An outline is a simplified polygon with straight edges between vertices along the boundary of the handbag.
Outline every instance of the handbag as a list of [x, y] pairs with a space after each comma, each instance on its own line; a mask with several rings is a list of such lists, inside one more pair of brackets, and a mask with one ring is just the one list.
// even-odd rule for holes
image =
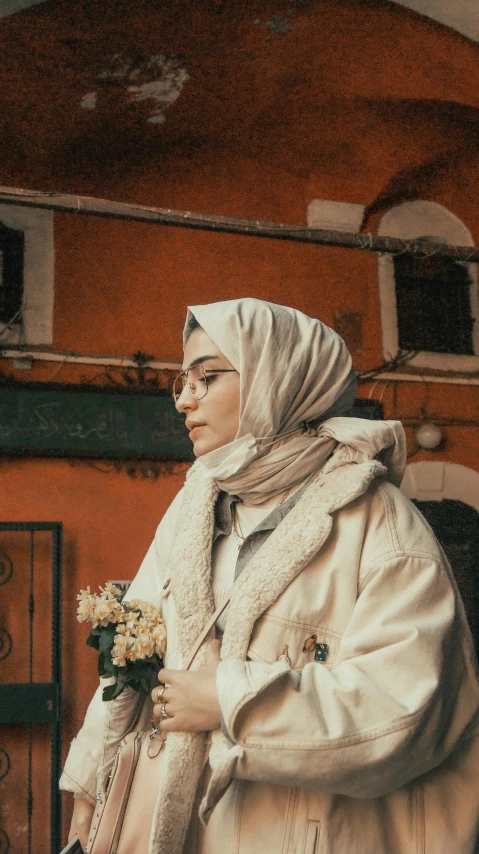
[[[134, 851], [144, 854], [148, 851], [152, 822], [163, 764], [165, 736], [161, 736], [161, 726], [153, 726], [152, 731], [131, 731], [121, 741], [109, 776], [97, 795], [97, 802], [90, 829], [88, 843], [84, 854], [130, 854]], [[212, 616], [196, 641], [190, 653], [185, 670], [189, 669], [201, 645], [231, 600], [229, 596]]]

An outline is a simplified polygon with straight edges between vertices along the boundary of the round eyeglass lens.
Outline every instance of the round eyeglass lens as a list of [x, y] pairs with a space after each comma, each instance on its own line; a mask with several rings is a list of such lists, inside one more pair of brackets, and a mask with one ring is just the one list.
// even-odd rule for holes
[[196, 365], [189, 369], [187, 381], [192, 395], [198, 400], [202, 399], [207, 394], [207, 383], [206, 374], [202, 365]]
[[185, 386], [188, 385], [190, 392], [195, 399], [199, 400], [206, 396], [207, 390], [207, 383], [205, 371], [202, 365], [197, 365], [192, 367], [185, 372], [180, 373], [175, 379], [173, 387], [173, 396], [176, 402], [181, 394]]

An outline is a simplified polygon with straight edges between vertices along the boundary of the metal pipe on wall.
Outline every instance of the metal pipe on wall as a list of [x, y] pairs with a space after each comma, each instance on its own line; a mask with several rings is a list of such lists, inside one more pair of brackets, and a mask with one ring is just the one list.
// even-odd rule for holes
[[69, 194], [50, 192], [39, 192], [0, 186], [0, 204], [11, 204], [52, 210], [60, 212], [151, 223], [254, 237], [291, 241], [386, 254], [410, 253], [422, 257], [439, 256], [470, 263], [479, 261], [479, 250], [474, 247], [432, 243], [421, 239], [409, 240], [384, 236], [317, 229], [271, 222], [145, 206]]

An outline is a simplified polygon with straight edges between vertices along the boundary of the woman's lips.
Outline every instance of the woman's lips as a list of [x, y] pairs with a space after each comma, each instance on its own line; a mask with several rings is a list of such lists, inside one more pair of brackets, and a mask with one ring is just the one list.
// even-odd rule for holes
[[201, 430], [204, 425], [198, 425], [190, 430], [189, 433], [189, 439], [194, 440], [198, 434], [198, 431]]

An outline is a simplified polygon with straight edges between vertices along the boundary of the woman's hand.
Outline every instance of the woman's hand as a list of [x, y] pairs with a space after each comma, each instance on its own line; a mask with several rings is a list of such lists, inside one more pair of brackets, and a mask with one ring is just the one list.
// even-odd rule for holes
[[82, 847], [85, 851], [87, 845], [90, 827], [95, 807], [85, 800], [80, 798], [75, 798], [74, 803], [73, 814], [68, 839], [69, 843], [77, 834]]
[[[166, 734], [171, 731], [209, 731], [217, 729], [221, 726], [221, 714], [216, 687], [216, 672], [220, 659], [220, 643], [216, 640], [209, 643], [207, 649], [205, 666], [199, 671], [184, 671], [164, 669], [160, 670], [158, 676], [161, 684], [152, 691], [151, 695], [154, 704], [152, 715], [153, 721], [161, 723], [161, 731]], [[162, 699], [158, 703], [158, 693], [165, 684]], [[161, 711], [163, 703], [168, 717], [162, 718]]]

